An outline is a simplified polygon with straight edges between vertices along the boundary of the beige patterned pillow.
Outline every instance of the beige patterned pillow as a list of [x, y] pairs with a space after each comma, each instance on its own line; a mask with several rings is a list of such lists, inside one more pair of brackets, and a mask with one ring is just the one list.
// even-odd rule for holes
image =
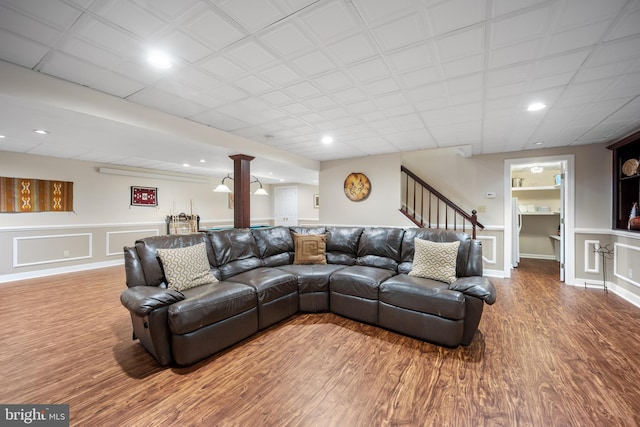
[[460, 242], [441, 243], [415, 238], [414, 243], [415, 248], [412, 269], [409, 273], [410, 276], [414, 276], [432, 279], [447, 283], [451, 283], [456, 280], [456, 262], [458, 250]]
[[181, 248], [169, 249], [157, 249], [158, 255], [161, 261], [168, 284], [166, 285], [170, 289], [180, 291], [203, 285], [218, 282], [217, 278], [211, 273], [207, 256], [205, 243], [201, 243], [194, 245]]
[[318, 235], [314, 234], [303, 234], [293, 233], [295, 250], [294, 259], [294, 264], [298, 265], [303, 264], [326, 264], [326, 235], [322, 234]]

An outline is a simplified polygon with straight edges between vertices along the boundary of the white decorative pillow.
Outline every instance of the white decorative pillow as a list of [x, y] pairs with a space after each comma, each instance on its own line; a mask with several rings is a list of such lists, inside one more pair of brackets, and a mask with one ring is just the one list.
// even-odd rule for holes
[[168, 288], [174, 290], [181, 291], [202, 285], [214, 283], [218, 281], [216, 277], [211, 273], [208, 260], [205, 243], [200, 243], [195, 245], [181, 248], [169, 249], [158, 249], [157, 251], [163, 267]]
[[415, 248], [412, 269], [409, 273], [410, 276], [414, 276], [427, 278], [447, 283], [451, 283], [456, 280], [456, 262], [458, 250], [460, 242], [441, 243], [415, 238], [414, 243]]

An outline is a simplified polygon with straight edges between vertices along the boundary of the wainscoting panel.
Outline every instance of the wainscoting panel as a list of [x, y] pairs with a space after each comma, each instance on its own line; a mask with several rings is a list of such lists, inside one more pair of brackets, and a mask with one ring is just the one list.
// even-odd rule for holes
[[640, 277], [640, 256], [640, 247], [619, 243], [614, 243], [614, 275], [617, 277], [640, 288], [640, 283], [638, 280]]
[[123, 246], [133, 246], [136, 240], [146, 237], [159, 235], [159, 229], [142, 229], [140, 230], [112, 231], [106, 233], [106, 255], [110, 256], [123, 255]]
[[92, 258], [92, 233], [78, 233], [76, 234], [68, 234], [35, 236], [13, 237], [13, 267], [21, 267]]
[[600, 240], [584, 240], [584, 272], [589, 273], [600, 273], [600, 257], [595, 251], [600, 245]]
[[[497, 262], [497, 240], [496, 236], [477, 236], [476, 239], [482, 241], [483, 251], [483, 259], [485, 263], [495, 265]], [[492, 257], [488, 258], [486, 255], [490, 252]]]

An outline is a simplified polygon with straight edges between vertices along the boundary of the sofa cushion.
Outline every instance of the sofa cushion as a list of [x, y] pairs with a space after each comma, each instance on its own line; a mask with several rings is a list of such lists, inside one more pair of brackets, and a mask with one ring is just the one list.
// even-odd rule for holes
[[277, 268], [298, 277], [298, 288], [300, 293], [325, 292], [329, 292], [329, 281], [332, 274], [337, 271], [347, 266], [343, 265], [326, 264], [322, 265], [294, 265], [280, 266]]
[[396, 271], [400, 257], [400, 252], [404, 229], [396, 228], [375, 227], [364, 229], [360, 238], [357, 253], [357, 264], [362, 265], [376, 267]]
[[167, 283], [168, 289], [180, 291], [203, 285], [214, 283], [218, 281], [216, 277], [211, 273], [207, 256], [206, 245], [204, 242], [198, 244], [181, 248], [167, 249], [158, 249], [157, 252], [162, 264]]
[[322, 234], [304, 234], [292, 233], [293, 235], [295, 251], [294, 261], [293, 263], [297, 265], [306, 264], [326, 264], [326, 235]]
[[326, 243], [327, 261], [330, 264], [355, 265], [356, 261], [358, 244], [363, 228], [359, 227], [327, 227], [327, 239]]
[[255, 290], [248, 286], [233, 282], [220, 282], [209, 285], [190, 289], [185, 292], [186, 299], [173, 304], [169, 307], [168, 314], [169, 327], [174, 334], [185, 334], [232, 317], [256, 307], [256, 299]]
[[415, 246], [415, 252], [413, 262], [413, 267], [409, 274], [411, 276], [433, 279], [447, 283], [453, 283], [456, 279], [456, 263], [460, 242], [440, 243], [416, 238], [414, 242]]
[[291, 226], [289, 228], [292, 233], [303, 234], [325, 234], [327, 230], [326, 231], [326, 227], [322, 226]]
[[230, 229], [232, 230], [210, 231], [207, 234], [213, 249], [222, 280], [225, 280], [230, 277], [237, 274], [254, 269], [263, 265], [254, 237], [249, 229]]
[[373, 300], [378, 300], [378, 289], [381, 283], [396, 274], [390, 270], [367, 266], [349, 266], [333, 273], [330, 278], [330, 291], [336, 293], [358, 297]]
[[287, 227], [273, 227], [269, 228], [254, 229], [251, 232], [254, 238], [261, 258], [265, 266], [273, 266], [286, 265], [291, 263], [291, 254], [294, 250], [294, 243], [290, 232]]
[[401, 274], [387, 280], [380, 285], [379, 292], [379, 301], [392, 306], [455, 320], [465, 318], [465, 298], [464, 294], [449, 289], [448, 285], [440, 281]]

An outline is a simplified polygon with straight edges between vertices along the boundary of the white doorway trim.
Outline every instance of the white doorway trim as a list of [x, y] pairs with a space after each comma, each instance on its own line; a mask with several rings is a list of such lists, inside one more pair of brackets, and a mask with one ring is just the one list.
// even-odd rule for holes
[[572, 153], [566, 155], [533, 157], [513, 159], [506, 159], [504, 165], [504, 199], [503, 203], [504, 211], [504, 277], [508, 278], [511, 277], [512, 259], [512, 229], [511, 200], [512, 196], [511, 185], [511, 170], [513, 166], [538, 162], [542, 163], [551, 162], [566, 162], [565, 189], [564, 210], [565, 268], [565, 284], [574, 284], [575, 280], [575, 237], [574, 233], [575, 227], [575, 157]]

